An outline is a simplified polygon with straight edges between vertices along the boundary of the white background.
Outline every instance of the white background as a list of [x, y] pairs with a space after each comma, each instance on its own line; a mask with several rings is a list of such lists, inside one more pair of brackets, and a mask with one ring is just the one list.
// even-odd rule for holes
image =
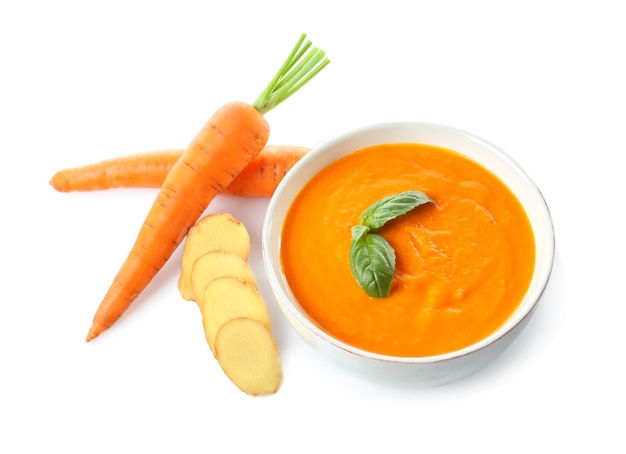
[[[0, 299], [0, 452], [130, 453], [145, 452], [241, 452], [259, 449], [277, 452], [572, 452], [624, 452], [624, 357], [624, 200], [623, 171], [626, 89], [624, 12], [620, 1], [340, 1], [289, 2], [285, 1], [15, 1], [0, 2], [0, 150], [2, 154], [2, 295]], [[443, 123], [473, 132], [503, 148], [523, 166], [545, 194], [555, 222], [558, 253], [550, 286], [527, 330], [497, 361], [463, 381], [434, 389], [398, 388], [350, 374], [323, 359], [296, 336], [278, 310], [264, 275], [260, 254], [260, 231], [267, 201], [220, 196], [208, 211], [228, 210], [246, 224], [254, 241], [251, 260], [271, 310], [284, 368], [284, 384], [276, 395], [259, 399], [242, 394], [223, 375], [203, 339], [200, 315], [194, 304], [180, 300], [176, 287], [180, 250], [121, 320], [92, 344], [83, 342], [93, 314], [133, 241], [156, 190], [121, 190], [76, 194], [56, 193], [47, 181], [59, 169], [138, 151], [185, 146], [216, 109], [230, 99], [253, 102], [303, 31], [333, 59], [331, 65], [299, 93], [268, 115], [272, 143], [311, 146], [339, 130], [383, 121], [414, 120]]]

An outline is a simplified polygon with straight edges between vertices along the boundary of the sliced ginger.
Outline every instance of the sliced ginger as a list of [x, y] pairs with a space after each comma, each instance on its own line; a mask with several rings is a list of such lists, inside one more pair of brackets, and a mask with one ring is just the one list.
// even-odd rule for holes
[[221, 367], [230, 380], [242, 391], [253, 396], [272, 394], [278, 390], [282, 380], [282, 370], [278, 348], [269, 328], [257, 320], [246, 318], [234, 318], [223, 324], [217, 333], [215, 340], [215, 355]]
[[205, 337], [210, 347], [214, 351], [214, 343], [217, 332], [223, 324], [232, 319], [243, 317], [254, 319], [262, 323], [269, 328], [271, 326], [269, 313], [263, 298], [255, 286], [238, 278], [225, 276], [218, 278], [209, 283], [204, 290], [202, 314]]
[[217, 251], [234, 253], [247, 262], [250, 251], [250, 237], [244, 225], [227, 213], [212, 213], [200, 219], [189, 231], [185, 243], [182, 262], [182, 268], [178, 286], [182, 297], [187, 300], [192, 300], [196, 298], [193, 291], [191, 280], [191, 271], [195, 262], [199, 257], [208, 252]]
[[272, 334], [269, 312], [264, 300], [257, 288], [256, 278], [247, 262], [250, 250], [250, 239], [244, 225], [227, 213], [216, 213], [202, 218], [189, 232], [183, 252], [181, 275], [179, 281], [179, 290], [184, 299], [196, 301], [201, 311], [205, 337], [216, 359], [229, 379], [243, 392], [252, 395], [273, 394], [279, 387], [283, 379], [279, 352]]
[[235, 253], [213, 251], [202, 255], [195, 261], [190, 274], [192, 291], [195, 296], [195, 299], [202, 312], [204, 304], [204, 291], [208, 284], [218, 278], [227, 276], [237, 278], [255, 287], [257, 286], [256, 279], [250, 267], [245, 260]]

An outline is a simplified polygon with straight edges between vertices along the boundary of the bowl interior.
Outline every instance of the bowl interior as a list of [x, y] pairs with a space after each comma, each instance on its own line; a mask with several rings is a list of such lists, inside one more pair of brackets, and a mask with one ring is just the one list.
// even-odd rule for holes
[[[263, 229], [263, 257], [269, 280], [282, 310], [301, 335], [323, 339], [337, 347], [361, 356], [368, 356], [383, 360], [414, 362], [423, 362], [446, 359], [454, 356], [463, 355], [485, 347], [517, 326], [532, 310], [538, 301], [549, 279], [554, 259], [554, 240], [553, 227], [549, 211], [541, 192], [524, 171], [503, 151], [482, 139], [463, 131], [445, 126], [425, 123], [389, 123], [365, 127], [330, 139], [320, 144], [296, 164], [281, 183], [270, 201]], [[536, 252], [535, 271], [527, 294], [517, 310], [501, 328], [485, 339], [460, 351], [436, 357], [418, 358], [393, 358], [361, 351], [333, 338], [318, 327], [299, 306], [291, 291], [283, 273], [280, 260], [281, 232], [284, 220], [294, 197], [307, 182], [320, 170], [340, 157], [362, 148], [383, 143], [422, 143], [451, 149], [476, 161], [500, 177], [516, 195], [526, 210], [535, 236]]]

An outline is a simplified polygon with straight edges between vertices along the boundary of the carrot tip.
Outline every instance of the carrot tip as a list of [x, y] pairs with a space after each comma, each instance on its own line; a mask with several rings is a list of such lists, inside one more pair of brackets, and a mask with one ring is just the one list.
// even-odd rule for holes
[[68, 192], [68, 187], [69, 187], [67, 178], [63, 177], [63, 175], [59, 172], [58, 172], [50, 179], [49, 183], [54, 189], [60, 192]]
[[89, 342], [99, 336], [99, 335], [102, 331], [102, 327], [98, 324], [94, 323], [91, 327], [86, 338], [86, 342]]

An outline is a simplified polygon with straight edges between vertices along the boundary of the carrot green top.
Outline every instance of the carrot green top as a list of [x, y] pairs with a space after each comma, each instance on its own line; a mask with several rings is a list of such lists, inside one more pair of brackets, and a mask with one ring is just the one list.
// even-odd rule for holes
[[287, 58], [279, 70], [261, 94], [255, 101], [252, 106], [263, 115], [268, 112], [281, 103], [302, 87], [331, 62], [325, 55], [325, 52], [315, 47], [311, 48], [312, 44], [310, 40], [306, 39], [306, 34], [303, 33]]

